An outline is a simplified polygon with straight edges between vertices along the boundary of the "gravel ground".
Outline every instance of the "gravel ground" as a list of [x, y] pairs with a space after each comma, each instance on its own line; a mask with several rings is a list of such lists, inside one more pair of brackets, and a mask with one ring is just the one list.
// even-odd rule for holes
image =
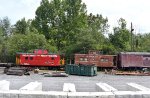
[[17, 76], [2, 74], [1, 72], [0, 76], [0, 80], [5, 80], [10, 81], [10, 89], [13, 90], [17, 90], [29, 83], [35, 81], [42, 82], [43, 87], [43, 91], [62, 91], [63, 89], [63, 84], [66, 83], [74, 83], [76, 87], [77, 92], [94, 92], [97, 90], [95, 89], [96, 83], [103, 82], [108, 84], [112, 86], [120, 91], [124, 91], [128, 90], [126, 82], [127, 83], [133, 82], [150, 88], [150, 76], [123, 76], [111, 75], [105, 74], [101, 72], [99, 72], [97, 76], [92, 77], [82, 76], [69, 75], [68, 77], [44, 77], [43, 75], [37, 74], [33, 74], [33, 73], [29, 76]]

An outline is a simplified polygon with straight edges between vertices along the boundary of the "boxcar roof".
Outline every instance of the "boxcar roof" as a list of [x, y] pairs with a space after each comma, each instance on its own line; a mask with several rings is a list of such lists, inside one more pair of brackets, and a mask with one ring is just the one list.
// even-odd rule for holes
[[15, 54], [23, 54], [36, 55], [57, 55], [59, 54], [51, 53], [45, 54], [41, 54], [29, 53], [24, 53], [18, 52]]
[[103, 54], [76, 54], [78, 53], [74, 54], [74, 55], [81, 56], [88, 56], [86, 55], [92, 56], [90, 55], [94, 56], [92, 55], [97, 56], [101, 56], [99, 55], [104, 56], [117, 56], [115, 55]]
[[150, 55], [150, 52], [120, 52], [120, 54], [130, 54], [141, 55], [141, 54], [144, 55]]

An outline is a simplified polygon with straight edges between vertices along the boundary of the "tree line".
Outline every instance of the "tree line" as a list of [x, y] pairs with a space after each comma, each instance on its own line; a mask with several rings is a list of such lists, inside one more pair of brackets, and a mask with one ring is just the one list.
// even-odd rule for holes
[[[100, 14], [94, 15], [92, 13], [88, 14], [87, 11], [86, 4], [81, 1], [83, 0], [42, 0], [40, 4], [35, 13], [35, 18], [27, 20], [24, 17], [16, 22], [15, 25], [11, 25], [9, 18], [5, 17], [0, 19], [0, 62], [15, 62], [15, 56], [16, 52], [31, 52], [35, 49], [46, 49], [50, 52], [64, 54], [68, 57], [72, 57], [74, 53], [86, 53], [90, 50], [96, 50], [101, 51], [105, 54], [115, 54], [119, 52], [125, 51], [129, 51], [150, 52], [150, 34], [133, 34], [132, 36], [133, 42], [131, 43], [131, 30], [127, 28], [127, 24], [126, 20], [122, 18], [118, 19], [118, 26], [113, 27], [113, 32], [109, 33], [108, 36], [105, 36], [108, 31], [109, 27], [108, 19]], [[133, 49], [131, 51], [131, 44]]]

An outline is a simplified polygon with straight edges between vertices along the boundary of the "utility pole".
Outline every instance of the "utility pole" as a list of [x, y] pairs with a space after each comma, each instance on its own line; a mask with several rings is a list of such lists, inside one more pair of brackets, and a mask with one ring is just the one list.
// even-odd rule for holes
[[135, 50], [132, 48], [134, 48], [133, 45], [133, 34], [134, 28], [133, 30], [132, 21], [131, 24], [131, 51]]

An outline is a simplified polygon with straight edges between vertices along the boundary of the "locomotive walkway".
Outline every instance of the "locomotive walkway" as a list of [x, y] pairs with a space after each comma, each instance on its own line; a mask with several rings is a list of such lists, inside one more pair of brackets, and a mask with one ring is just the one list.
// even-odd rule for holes
[[106, 83], [100, 82], [95, 84], [95, 89], [96, 87], [97, 92], [77, 92], [75, 84], [71, 83], [65, 83], [64, 82], [62, 91], [42, 91], [42, 83], [37, 81], [28, 83], [28, 84], [22, 87], [18, 90], [10, 90], [10, 82], [5, 80], [1, 80], [0, 83], [0, 98], [150, 98], [150, 88], [145, 87], [136, 83], [126, 83], [127, 91], [120, 91], [112, 86]]

